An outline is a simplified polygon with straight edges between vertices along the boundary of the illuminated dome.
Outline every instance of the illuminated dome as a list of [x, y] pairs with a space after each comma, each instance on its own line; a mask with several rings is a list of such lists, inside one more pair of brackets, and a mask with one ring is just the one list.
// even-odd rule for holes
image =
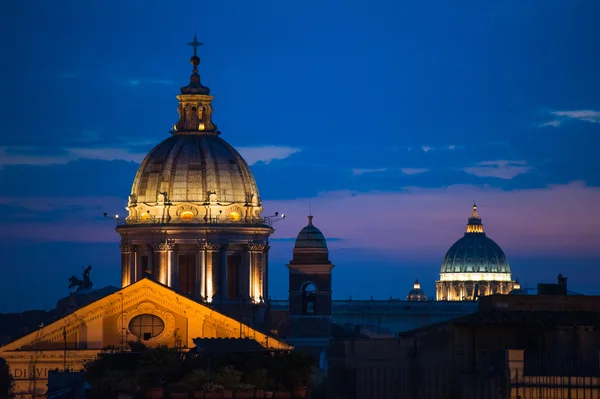
[[[150, 151], [141, 164], [134, 180], [128, 206], [129, 214], [127, 224], [144, 223], [254, 223], [259, 222], [262, 207], [256, 183], [249, 166], [238, 152], [219, 136], [220, 132], [212, 120], [212, 97], [208, 87], [202, 85], [198, 71], [199, 58], [195, 52], [191, 60], [193, 71], [188, 85], [181, 88], [181, 94], [177, 95], [179, 119], [171, 131], [172, 137], [167, 138]], [[194, 41], [195, 49], [201, 43]]]
[[215, 203], [228, 204], [238, 203], [244, 205], [258, 198], [258, 188], [248, 165], [238, 152], [230, 145], [215, 134], [179, 135], [175, 135], [158, 144], [143, 160], [133, 183], [132, 195], [136, 196], [137, 202], [154, 203], [160, 200], [158, 195], [165, 195], [169, 202], [186, 202], [209, 203], [212, 195]]
[[406, 299], [409, 301], [427, 301], [427, 297], [422, 289], [418, 280], [416, 280], [414, 284], [413, 289], [409, 291], [409, 292]]
[[298, 249], [301, 248], [316, 248], [327, 249], [327, 245], [326, 240], [322, 232], [318, 228], [314, 226], [312, 222], [314, 216], [308, 216], [309, 224], [303, 228], [297, 236], [294, 248]]
[[[477, 213], [476, 206], [474, 206], [472, 215], [467, 226], [467, 231], [462, 238], [452, 245], [445, 255], [440, 272], [442, 276], [441, 281], [445, 277], [455, 280], [501, 280], [510, 281], [510, 267], [503, 251], [493, 240], [486, 236], [480, 219]], [[446, 274], [454, 274], [449, 276]]]
[[476, 205], [474, 205], [464, 236], [454, 243], [447, 252], [442, 263], [440, 273], [440, 279], [436, 284], [436, 297], [440, 300], [473, 300], [482, 295], [501, 294], [507, 294], [512, 290], [514, 283], [511, 279], [511, 272], [509, 264], [503, 251], [493, 240], [486, 236], [481, 219], [478, 214]]

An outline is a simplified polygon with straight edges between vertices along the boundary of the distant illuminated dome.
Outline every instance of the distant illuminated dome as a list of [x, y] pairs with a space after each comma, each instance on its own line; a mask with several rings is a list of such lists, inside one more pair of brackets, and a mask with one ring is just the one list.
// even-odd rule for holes
[[440, 300], [470, 300], [475, 299], [479, 296], [495, 294], [507, 294], [512, 288], [514, 283], [511, 279], [511, 272], [509, 264], [503, 251], [493, 240], [486, 236], [481, 219], [478, 214], [476, 205], [473, 205], [472, 215], [468, 220], [467, 228], [464, 236], [454, 243], [447, 252], [442, 263], [440, 273], [440, 279], [436, 284], [436, 297]]
[[440, 281], [448, 280], [452, 281], [461, 280], [486, 280], [511, 281], [511, 273], [509, 264], [503, 251], [493, 240], [489, 238], [483, 230], [482, 222], [477, 213], [476, 205], [474, 205], [472, 214], [468, 221], [467, 230], [463, 237], [456, 242], [447, 252], [441, 267], [440, 276]]
[[208, 87], [202, 85], [198, 71], [199, 58], [195, 53], [191, 60], [193, 71], [188, 85], [181, 88], [181, 94], [177, 95], [179, 120], [171, 131], [172, 137], [167, 138], [150, 151], [140, 166], [134, 180], [128, 206], [129, 214], [126, 223], [178, 223], [235, 222], [244, 223], [258, 221], [262, 207], [257, 185], [248, 164], [236, 150], [219, 136], [220, 132], [212, 120], [212, 97]]
[[413, 289], [409, 291], [409, 292], [406, 299], [409, 301], [427, 301], [427, 297], [422, 289], [418, 280], [416, 280], [414, 284]]
[[318, 248], [327, 249], [327, 245], [326, 240], [322, 232], [318, 228], [313, 225], [313, 216], [308, 216], [308, 225], [303, 228], [298, 235], [296, 239], [294, 249], [307, 248]]

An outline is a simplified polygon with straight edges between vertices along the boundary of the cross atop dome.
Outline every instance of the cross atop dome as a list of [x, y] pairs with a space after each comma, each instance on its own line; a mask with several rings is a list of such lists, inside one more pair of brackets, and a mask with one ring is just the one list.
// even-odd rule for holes
[[194, 37], [192, 42], [188, 42], [187, 44], [188, 46], [192, 46], [194, 51], [194, 56], [197, 56], [197, 48], [204, 45], [204, 43], [198, 41], [197, 38], [196, 34], [194, 34]]
[[190, 63], [193, 65], [193, 69], [189, 85], [181, 88], [181, 94], [202, 94], [206, 95], [210, 94], [210, 89], [207, 87], [202, 85], [200, 80], [200, 76], [198, 72], [198, 66], [200, 63], [200, 59], [197, 54], [197, 48], [204, 45], [203, 43], [198, 41], [196, 35], [194, 35], [193, 41], [186, 43], [193, 48], [193, 55], [190, 59]]

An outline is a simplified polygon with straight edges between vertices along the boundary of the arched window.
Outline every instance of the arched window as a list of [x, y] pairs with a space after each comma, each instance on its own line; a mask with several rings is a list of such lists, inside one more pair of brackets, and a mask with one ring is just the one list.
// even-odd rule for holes
[[163, 320], [157, 316], [150, 314], [143, 314], [135, 316], [130, 322], [129, 325], [129, 331], [136, 337], [142, 340], [148, 340], [157, 336], [163, 332], [165, 326]]
[[308, 283], [303, 287], [302, 292], [302, 296], [303, 314], [308, 315], [312, 315], [316, 314], [316, 294], [317, 290], [315, 285], [312, 283]]

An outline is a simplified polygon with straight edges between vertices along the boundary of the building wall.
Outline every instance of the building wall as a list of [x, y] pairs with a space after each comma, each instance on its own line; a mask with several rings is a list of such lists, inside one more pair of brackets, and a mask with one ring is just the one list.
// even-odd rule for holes
[[[399, 333], [441, 322], [457, 317], [476, 312], [478, 308], [477, 302], [437, 301], [426, 301], [420, 302], [416, 301], [394, 300], [333, 300], [332, 305], [332, 323], [357, 331], [364, 335], [376, 338], [394, 337]], [[282, 300], [271, 300], [271, 310], [287, 310], [288, 301]]]

